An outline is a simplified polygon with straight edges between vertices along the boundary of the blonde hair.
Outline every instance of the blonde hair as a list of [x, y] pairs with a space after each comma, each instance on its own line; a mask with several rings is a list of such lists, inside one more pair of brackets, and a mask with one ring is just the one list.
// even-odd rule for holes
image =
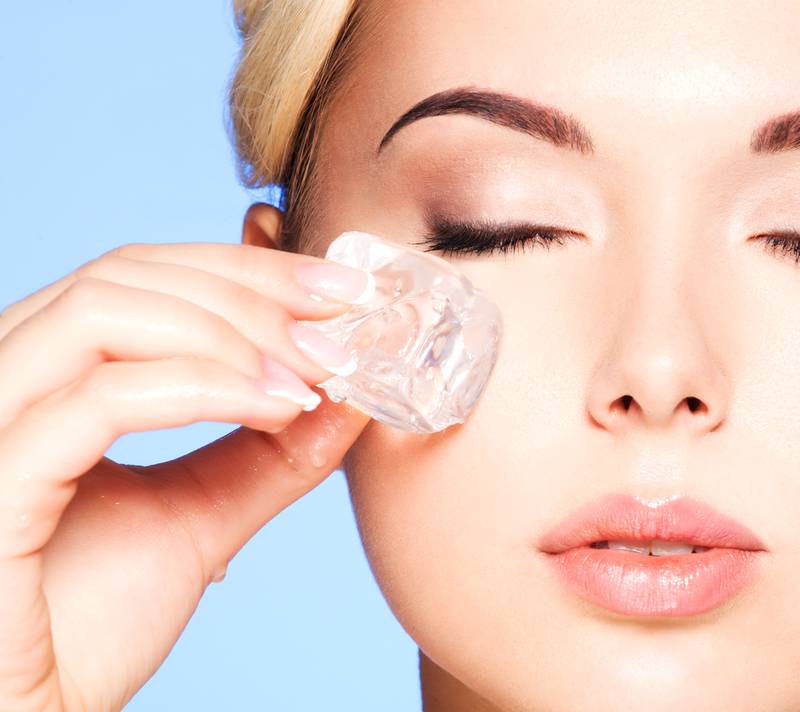
[[242, 43], [240, 55], [228, 89], [228, 127], [238, 160], [237, 167], [239, 179], [247, 188], [260, 188], [277, 183], [283, 187], [285, 201], [281, 248], [299, 252], [302, 244], [310, 242], [306, 231], [315, 217], [317, 183], [316, 178], [319, 130], [334, 95], [345, 87], [347, 70], [357, 53], [355, 39], [366, 20], [363, 0], [233, 0], [234, 17]]

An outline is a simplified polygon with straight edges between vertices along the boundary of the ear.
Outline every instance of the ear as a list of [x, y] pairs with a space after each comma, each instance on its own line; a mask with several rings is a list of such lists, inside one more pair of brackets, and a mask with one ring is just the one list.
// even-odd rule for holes
[[249, 206], [243, 219], [242, 236], [242, 243], [250, 245], [275, 249], [279, 249], [279, 244], [283, 213], [273, 205], [261, 202], [257, 202]]

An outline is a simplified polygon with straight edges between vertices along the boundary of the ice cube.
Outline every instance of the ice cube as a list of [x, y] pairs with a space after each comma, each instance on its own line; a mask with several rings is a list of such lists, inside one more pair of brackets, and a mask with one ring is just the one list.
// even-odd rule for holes
[[316, 329], [345, 347], [357, 360], [357, 370], [345, 377], [335, 375], [319, 384], [334, 402], [346, 401], [381, 422], [404, 431], [431, 433], [464, 421], [483, 391], [495, 363], [502, 333], [502, 317], [498, 308], [453, 265], [440, 257], [362, 231], [346, 231], [331, 242], [325, 256], [329, 260], [371, 271], [376, 281], [375, 293], [369, 302], [355, 306], [334, 319], [300, 321], [306, 326]]

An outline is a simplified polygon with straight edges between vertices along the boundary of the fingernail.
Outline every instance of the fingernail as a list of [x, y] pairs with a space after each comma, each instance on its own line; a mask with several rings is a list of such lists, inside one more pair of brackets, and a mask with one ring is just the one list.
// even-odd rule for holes
[[310, 411], [317, 407], [321, 401], [321, 397], [307, 386], [295, 373], [279, 362], [269, 357], [264, 356], [262, 360], [264, 377], [258, 380], [258, 384], [267, 395], [286, 398], [297, 404], [303, 405], [303, 411]]
[[346, 376], [356, 371], [356, 361], [345, 348], [314, 329], [294, 322], [290, 327], [289, 331], [294, 343], [310, 357], [328, 371], [340, 376]]
[[316, 263], [306, 262], [295, 266], [296, 281], [308, 290], [312, 298], [326, 298], [353, 304], [363, 304], [371, 299], [375, 291], [375, 279], [372, 273], [368, 271], [332, 262], [324, 262]]

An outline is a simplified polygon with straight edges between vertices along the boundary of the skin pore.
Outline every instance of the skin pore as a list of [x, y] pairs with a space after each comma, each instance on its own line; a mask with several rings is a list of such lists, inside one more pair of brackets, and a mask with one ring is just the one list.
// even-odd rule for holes
[[[762, 235], [800, 227], [800, 150], [753, 150], [765, 122], [800, 109], [799, 4], [746, 2], [534, 2], [530, 0], [384, 0], [370, 4], [381, 16], [379, 39], [371, 38], [321, 129], [319, 216], [303, 250], [323, 257], [328, 243], [344, 230], [359, 229], [414, 246], [423, 238], [429, 215], [562, 227], [572, 236], [548, 248], [534, 244], [507, 254], [445, 256], [497, 302], [504, 314], [505, 334], [495, 372], [468, 422], [431, 435], [405, 434], [371, 420], [343, 462], [361, 536], [377, 582], [399, 621], [420, 647], [420, 676], [426, 712], [506, 712], [608, 710], [790, 710], [800, 708], [800, 620], [793, 593], [800, 587], [800, 547], [797, 542], [800, 364], [800, 268], [792, 255], [769, 251]], [[611, 491], [651, 498], [693, 496], [738, 519], [765, 540], [769, 550], [755, 586], [706, 615], [668, 619], [624, 618], [577, 599], [552, 578], [533, 541], [576, 506]], [[460, 86], [502, 92], [575, 118], [590, 135], [592, 151], [579, 151], [521, 130], [463, 112], [429, 116], [401, 127], [378, 153], [382, 137], [403, 113], [430, 95]], [[281, 214], [259, 204], [245, 217], [244, 242], [274, 246]], [[800, 146], [796, 129], [778, 124], [784, 144]]]

